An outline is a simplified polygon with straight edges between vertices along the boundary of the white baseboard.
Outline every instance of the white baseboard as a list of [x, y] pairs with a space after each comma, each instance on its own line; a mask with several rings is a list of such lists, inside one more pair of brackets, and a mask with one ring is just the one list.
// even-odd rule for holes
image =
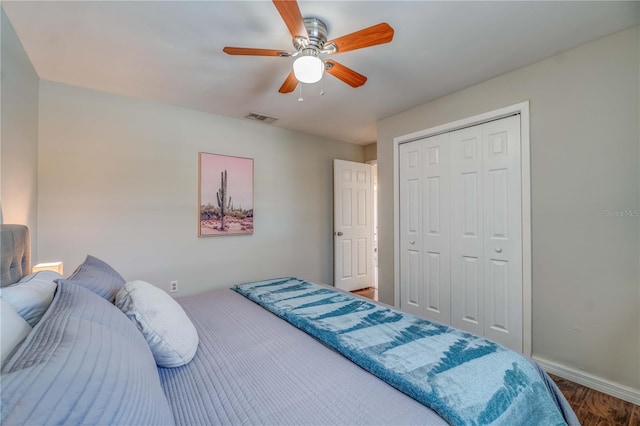
[[570, 367], [541, 358], [535, 356], [531, 357], [547, 372], [579, 384], [596, 390], [640, 406], [640, 390], [629, 387], [580, 371], [574, 369]]

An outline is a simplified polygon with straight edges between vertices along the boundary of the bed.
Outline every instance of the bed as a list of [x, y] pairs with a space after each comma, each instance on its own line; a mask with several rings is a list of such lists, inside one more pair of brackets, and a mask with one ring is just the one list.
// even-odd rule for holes
[[[104, 279], [91, 289], [86, 273], [81, 280], [57, 279], [54, 297], [41, 317], [3, 361], [1, 424], [169, 424], [192, 425], [234, 424], [430, 424], [513, 424], [513, 418], [522, 424], [546, 424], [578, 424], [577, 418], [553, 382], [535, 363], [498, 346], [499, 356], [509, 358], [507, 369], [524, 369], [535, 375], [529, 398], [524, 382], [484, 395], [499, 375], [492, 375], [490, 363], [474, 371], [466, 370], [472, 362], [465, 363], [460, 384], [443, 373], [442, 361], [428, 387], [414, 388], [415, 356], [395, 356], [393, 370], [401, 363], [406, 376], [390, 377], [381, 360], [393, 351], [363, 335], [367, 328], [383, 329], [409, 320], [413, 326], [403, 328], [402, 336], [421, 323], [430, 330], [443, 330], [441, 326], [403, 314], [386, 306], [321, 285], [294, 278], [273, 279], [176, 299], [198, 334], [197, 349], [186, 364], [175, 368], [158, 367], [141, 330], [110, 300], [114, 291]], [[2, 226], [2, 289], [19, 287], [29, 272], [28, 230]], [[484, 407], [484, 417], [465, 412], [476, 398], [496, 402], [495, 394], [503, 397], [492, 415]], [[455, 339], [468, 339], [474, 350], [493, 343], [452, 329]], [[432, 400], [435, 393], [447, 393], [445, 405]], [[420, 335], [429, 344], [426, 334], [443, 341], [440, 331]], [[329, 312], [320, 300], [338, 301]], [[411, 346], [402, 342], [393, 352]], [[349, 309], [352, 319], [340, 318]], [[376, 327], [369, 321], [382, 319]], [[457, 369], [450, 366], [446, 373]]]

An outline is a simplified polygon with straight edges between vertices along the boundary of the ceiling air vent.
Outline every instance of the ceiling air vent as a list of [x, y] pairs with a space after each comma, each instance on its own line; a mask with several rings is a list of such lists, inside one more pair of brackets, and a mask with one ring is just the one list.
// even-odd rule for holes
[[275, 117], [268, 116], [263, 114], [255, 113], [252, 112], [245, 116], [246, 119], [254, 120], [257, 121], [262, 122], [266, 124], [271, 124], [277, 120], [277, 118]]

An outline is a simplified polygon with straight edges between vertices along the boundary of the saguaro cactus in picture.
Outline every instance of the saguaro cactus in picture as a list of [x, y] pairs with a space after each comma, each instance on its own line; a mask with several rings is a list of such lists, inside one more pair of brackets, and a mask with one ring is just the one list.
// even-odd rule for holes
[[253, 159], [200, 152], [198, 159], [198, 172], [199, 176], [198, 189], [198, 203], [200, 208], [198, 236], [224, 236], [246, 234], [253, 234]]
[[216, 195], [217, 199], [217, 203], [220, 210], [220, 217], [221, 223], [220, 230], [223, 231], [227, 229], [226, 222], [226, 215], [230, 209], [231, 205], [231, 197], [227, 198], [227, 171], [225, 168], [224, 172], [221, 172], [221, 184], [219, 189]]

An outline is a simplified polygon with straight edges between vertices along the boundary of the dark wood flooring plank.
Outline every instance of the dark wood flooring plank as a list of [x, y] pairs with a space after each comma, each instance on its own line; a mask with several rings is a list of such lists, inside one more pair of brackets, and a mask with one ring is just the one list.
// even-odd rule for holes
[[583, 410], [587, 410], [595, 415], [611, 420], [615, 424], [628, 426], [634, 406], [627, 402], [595, 390], [589, 390], [589, 391], [581, 408]]
[[576, 412], [582, 405], [590, 389], [565, 379], [558, 377], [559, 376], [550, 375], [554, 381], [558, 386], [569, 403]]
[[634, 408], [629, 422], [629, 426], [640, 426], [640, 406], [634, 404]]
[[573, 409], [582, 426], [640, 426], [640, 406], [625, 401], [578, 384], [554, 375], [550, 375]]
[[582, 426], [617, 426], [621, 425], [612, 420], [605, 417], [600, 416], [592, 412], [584, 406], [576, 412], [576, 414]]

